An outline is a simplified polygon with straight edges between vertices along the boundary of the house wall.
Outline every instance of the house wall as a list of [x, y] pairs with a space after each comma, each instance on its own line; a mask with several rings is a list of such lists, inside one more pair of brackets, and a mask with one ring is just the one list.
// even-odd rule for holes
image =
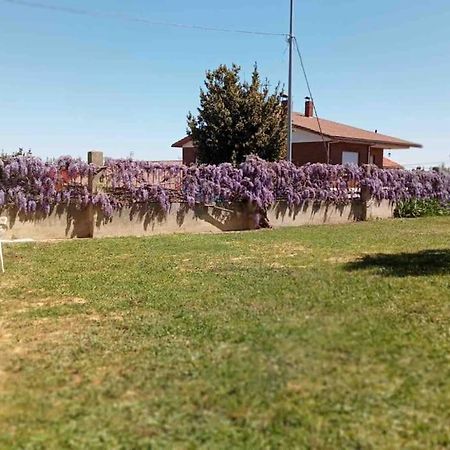
[[342, 164], [342, 153], [345, 151], [358, 152], [359, 156], [359, 160], [358, 164], [360, 165], [364, 164], [368, 164], [368, 146], [362, 144], [340, 143], [336, 143], [331, 145], [330, 152], [330, 160], [331, 164]]
[[197, 157], [197, 149], [194, 147], [183, 147], [183, 164], [186, 165], [191, 165], [196, 163]]
[[[325, 148], [323, 142], [303, 142], [301, 143], [293, 143], [293, 151], [292, 153], [293, 163], [297, 165], [303, 165], [309, 163], [327, 163], [327, 153]], [[341, 143], [330, 143], [330, 164], [342, 164], [342, 151], [353, 151], [359, 153], [359, 164], [368, 164], [368, 146], [363, 144]], [[196, 155], [197, 149], [194, 147], [183, 147], [183, 164], [187, 165], [196, 164]], [[374, 161], [377, 166], [383, 168], [383, 149], [372, 148], [370, 151], [374, 157]]]
[[372, 148], [371, 151], [371, 153], [374, 157], [374, 161], [377, 166], [381, 168], [383, 168], [383, 162], [384, 150], [382, 149], [376, 149]]
[[[302, 143], [293, 143], [293, 162], [297, 165], [301, 165], [309, 163], [327, 163], [327, 152], [324, 146], [323, 142], [306, 142]], [[343, 143], [330, 143], [330, 164], [342, 164], [342, 154], [345, 150], [359, 153], [359, 164], [368, 164], [368, 146], [363, 144]], [[383, 168], [383, 149], [371, 149], [371, 153], [374, 157], [374, 161], [377, 166]]]
[[299, 165], [303, 165], [309, 163], [327, 163], [327, 153], [322, 142], [314, 142], [312, 143], [294, 143], [292, 151], [292, 160], [294, 164]]
[[[318, 138], [318, 134], [306, 130], [300, 129], [294, 129], [292, 139], [293, 143], [317, 143]], [[330, 139], [326, 138], [325, 137], [325, 141], [330, 141]]]

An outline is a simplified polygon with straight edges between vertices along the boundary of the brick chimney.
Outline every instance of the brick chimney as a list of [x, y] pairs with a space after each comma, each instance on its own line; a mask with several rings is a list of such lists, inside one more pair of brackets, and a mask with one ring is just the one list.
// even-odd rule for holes
[[314, 115], [314, 104], [310, 97], [306, 97], [305, 100], [305, 117], [313, 117]]

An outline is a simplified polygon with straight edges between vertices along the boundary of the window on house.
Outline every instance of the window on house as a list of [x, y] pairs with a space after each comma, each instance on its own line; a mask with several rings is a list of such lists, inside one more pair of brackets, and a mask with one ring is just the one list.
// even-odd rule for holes
[[350, 151], [343, 151], [342, 154], [342, 163], [343, 165], [350, 164], [358, 165], [359, 163], [359, 154], [358, 152]]

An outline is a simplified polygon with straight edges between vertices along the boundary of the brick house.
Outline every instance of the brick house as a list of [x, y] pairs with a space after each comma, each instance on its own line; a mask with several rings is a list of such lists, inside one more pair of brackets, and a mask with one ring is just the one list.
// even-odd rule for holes
[[[391, 149], [398, 149], [421, 148], [420, 144], [415, 143], [382, 134], [361, 129], [324, 119], [319, 120], [314, 115], [314, 104], [308, 97], [305, 102], [305, 114], [293, 113], [293, 137], [292, 160], [296, 165], [302, 165], [308, 163], [316, 163], [347, 164], [352, 163], [360, 165], [370, 163], [382, 167], [388, 166], [395, 162], [389, 162], [384, 157], [384, 150]], [[187, 136], [171, 145], [176, 148], [182, 148], [183, 156], [183, 163], [189, 165], [196, 162], [196, 149], [191, 138]]]

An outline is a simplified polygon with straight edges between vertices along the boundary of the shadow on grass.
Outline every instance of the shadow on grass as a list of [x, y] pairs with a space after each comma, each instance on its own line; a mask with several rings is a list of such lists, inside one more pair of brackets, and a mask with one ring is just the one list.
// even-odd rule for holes
[[442, 249], [438, 250], [426, 250], [415, 253], [381, 254], [368, 255], [358, 260], [345, 265], [345, 269], [351, 271], [375, 268], [383, 275], [400, 277], [407, 276], [421, 276], [450, 273], [450, 249]]

